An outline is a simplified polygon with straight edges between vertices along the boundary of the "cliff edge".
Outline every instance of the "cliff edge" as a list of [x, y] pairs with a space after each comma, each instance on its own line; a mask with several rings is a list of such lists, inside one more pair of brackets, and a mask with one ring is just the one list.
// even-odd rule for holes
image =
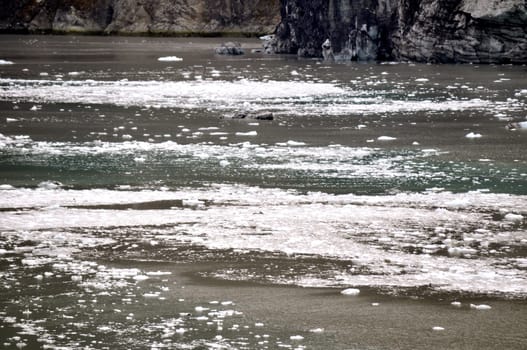
[[457, 62], [490, 63], [527, 63], [527, 1], [523, 0], [314, 0], [310, 1], [296, 0], [283, 0], [281, 10], [282, 21], [277, 28], [276, 34], [275, 51], [283, 53], [296, 53], [301, 56], [322, 57], [322, 44], [329, 38], [336, 59], [345, 60], [406, 60], [422, 62], [450, 63]]

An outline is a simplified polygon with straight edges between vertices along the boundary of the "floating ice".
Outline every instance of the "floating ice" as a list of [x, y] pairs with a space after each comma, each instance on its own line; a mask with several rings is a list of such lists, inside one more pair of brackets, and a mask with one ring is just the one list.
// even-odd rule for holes
[[513, 101], [504, 102], [476, 99], [442, 100], [438, 101], [424, 100], [407, 101], [384, 96], [382, 92], [374, 96], [368, 91], [357, 90], [334, 83], [328, 83], [304, 81], [259, 81], [242, 79], [235, 81], [208, 80], [180, 81], [131, 81], [125, 80], [113, 81], [75, 80], [64, 81], [46, 80], [0, 79], [0, 87], [2, 99], [56, 103], [110, 104], [124, 106], [156, 106], [160, 108], [178, 107], [191, 109], [234, 110], [272, 111], [296, 115], [349, 115], [355, 113], [381, 113], [411, 111], [434, 111], [480, 109], [500, 110], [513, 105]]
[[11, 65], [15, 63], [12, 61], [1, 59], [0, 60], [0, 65]]
[[304, 338], [304, 337], [300, 335], [293, 335], [295, 336], [290, 336], [290, 339], [293, 340], [297, 341], [305, 339]]
[[341, 290], [341, 294], [345, 295], [354, 296], [358, 295], [360, 294], [360, 290], [355, 288], [349, 288], [342, 291]]
[[235, 135], [238, 136], [257, 136], [257, 131], [251, 131], [247, 132], [236, 132]]
[[491, 308], [491, 306], [484, 304], [477, 305], [475, 304], [470, 304], [470, 308], [472, 309], [479, 310], [490, 310]]
[[58, 189], [63, 187], [63, 184], [57, 181], [46, 181], [38, 184], [38, 187], [44, 189], [51, 190]]
[[471, 132], [467, 134], [464, 136], [467, 138], [481, 138], [482, 136], [482, 135], [478, 133]]
[[504, 220], [514, 222], [519, 222], [523, 221], [524, 218], [523, 215], [511, 213], [509, 213], [504, 216]]
[[382, 141], [389, 141], [396, 140], [396, 138], [395, 137], [385, 136], [381, 136], [377, 138], [377, 140]]
[[435, 326], [431, 329], [434, 331], [444, 331], [445, 329], [444, 327], [436, 326]]
[[455, 307], [461, 307], [462, 305], [462, 303], [458, 301], [455, 301], [451, 302], [451, 305]]
[[158, 61], [167, 62], [176, 62], [183, 61], [183, 59], [179, 57], [175, 56], [167, 56], [163, 57], [159, 57], [158, 60]]
[[322, 328], [316, 328], [308, 330], [312, 333], [323, 333], [324, 331], [324, 329]]

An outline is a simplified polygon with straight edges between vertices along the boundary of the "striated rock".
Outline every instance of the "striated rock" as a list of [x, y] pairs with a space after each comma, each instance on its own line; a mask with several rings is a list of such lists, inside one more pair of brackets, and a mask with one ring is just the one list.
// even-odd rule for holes
[[0, 9], [0, 31], [61, 31], [145, 34], [211, 34], [234, 33], [239, 34], [272, 33], [280, 20], [280, 0], [103, 0], [3, 0]]
[[322, 45], [328, 38], [336, 60], [408, 60], [426, 62], [523, 63], [527, 62], [527, 2], [523, 0], [313, 0], [309, 2], [298, 0], [283, 0], [281, 9], [282, 19], [276, 31], [275, 51], [281, 53], [295, 53], [301, 56], [322, 57]]

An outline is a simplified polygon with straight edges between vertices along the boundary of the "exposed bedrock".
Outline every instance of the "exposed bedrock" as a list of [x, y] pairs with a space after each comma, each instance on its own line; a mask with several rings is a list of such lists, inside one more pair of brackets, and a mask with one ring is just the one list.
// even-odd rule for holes
[[280, 20], [280, 0], [117, 0], [3, 0], [0, 9], [0, 30], [5, 31], [37, 32], [42, 31], [73, 32], [98, 32], [132, 34], [221, 34], [236, 33], [241, 34], [272, 33]]
[[310, 0], [282, 0], [281, 12], [282, 20], [277, 28], [275, 48], [278, 53], [296, 53], [301, 56], [312, 57], [322, 57], [322, 44], [329, 39], [336, 60], [408, 60], [424, 62], [527, 63], [527, 1], [523, 0]]

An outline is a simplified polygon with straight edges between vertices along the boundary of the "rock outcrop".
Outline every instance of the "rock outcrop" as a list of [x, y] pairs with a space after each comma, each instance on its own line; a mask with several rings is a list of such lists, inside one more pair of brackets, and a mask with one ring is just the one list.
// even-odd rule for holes
[[527, 63], [527, 0], [278, 0], [40, 0], [3, 0], [0, 9], [0, 32], [83, 32], [94, 33], [190, 35], [275, 33], [271, 40], [265, 40], [265, 52], [292, 53], [308, 57], [322, 57], [324, 49], [329, 59], [338, 61], [359, 60], [406, 60], [424, 62]]
[[336, 60], [407, 60], [423, 62], [527, 63], [527, 2], [523, 0], [313, 0], [308, 2], [300, 0], [283, 0], [281, 10], [282, 20], [277, 28], [274, 46], [276, 53], [295, 53], [301, 56], [322, 57], [322, 44], [329, 39]]
[[0, 9], [0, 31], [7, 32], [73, 32], [135, 34], [173, 34], [178, 35], [244, 34], [272, 33], [280, 20], [280, 0], [116, 0], [3, 0]]

